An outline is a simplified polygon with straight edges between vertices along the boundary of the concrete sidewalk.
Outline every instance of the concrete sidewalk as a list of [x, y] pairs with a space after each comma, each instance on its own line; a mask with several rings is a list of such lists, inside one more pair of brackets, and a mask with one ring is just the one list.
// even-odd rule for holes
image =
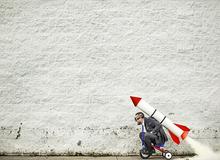
[[[124, 157], [118, 156], [100, 157], [96, 157], [78, 156], [0, 156], [0, 160], [140, 160], [142, 159], [138, 156], [128, 156]], [[166, 159], [160, 156], [153, 156], [148, 159], [159, 160], [164, 160]], [[186, 160], [188, 158], [186, 157], [174, 157], [171, 159], [178, 159], [182, 158], [182, 160]]]

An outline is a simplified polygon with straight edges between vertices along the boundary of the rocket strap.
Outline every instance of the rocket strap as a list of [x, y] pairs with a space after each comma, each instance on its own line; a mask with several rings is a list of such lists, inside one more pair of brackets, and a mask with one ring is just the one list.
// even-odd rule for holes
[[150, 117], [153, 117], [154, 113], [155, 114], [157, 110], [156, 108]]
[[166, 116], [165, 115], [163, 119], [160, 123], [161, 125], [166, 118]]

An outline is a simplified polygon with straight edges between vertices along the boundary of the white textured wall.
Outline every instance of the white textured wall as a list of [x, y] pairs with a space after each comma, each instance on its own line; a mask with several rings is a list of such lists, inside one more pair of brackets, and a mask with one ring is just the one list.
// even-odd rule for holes
[[[0, 153], [5, 154], [17, 153], [48, 154], [137, 154], [140, 147], [140, 142], [138, 138], [139, 127], [135, 125], [133, 117], [136, 110], [130, 101], [129, 95], [139, 95], [174, 121], [187, 125], [192, 129], [191, 136], [211, 145], [215, 150], [220, 150], [220, 43], [220, 0], [46, 0], [38, 0], [34, 1], [28, 0], [0, 0], [0, 7], [0, 143]], [[179, 146], [169, 143], [168, 147], [177, 154], [193, 152], [184, 143]]]

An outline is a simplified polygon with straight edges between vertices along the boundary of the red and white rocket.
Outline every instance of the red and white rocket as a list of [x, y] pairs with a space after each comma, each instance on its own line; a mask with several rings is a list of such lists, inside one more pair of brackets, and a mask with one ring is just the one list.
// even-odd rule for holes
[[154, 118], [164, 126], [169, 132], [173, 141], [178, 144], [180, 144], [180, 140], [184, 140], [187, 137], [188, 133], [191, 130], [187, 127], [179, 124], [176, 124], [174, 123], [165, 116], [160, 112], [156, 109], [151, 106], [147, 103], [141, 98], [140, 97], [136, 97], [130, 96], [131, 99], [135, 107], [137, 107], [145, 113], [150, 116]]

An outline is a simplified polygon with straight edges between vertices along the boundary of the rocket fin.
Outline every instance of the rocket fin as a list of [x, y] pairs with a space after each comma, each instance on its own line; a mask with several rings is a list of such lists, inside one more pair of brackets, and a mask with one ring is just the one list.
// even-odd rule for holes
[[184, 131], [182, 135], [181, 134], [181, 138], [184, 140], [187, 136], [189, 134], [187, 133], [191, 130], [187, 127], [179, 124], [175, 124], [175, 125]]
[[180, 141], [178, 137], [173, 133], [169, 130], [168, 131], [172, 139], [176, 144], [180, 144]]
[[179, 124], [175, 124], [175, 125], [184, 131], [189, 131], [191, 130], [187, 127], [183, 125]]

